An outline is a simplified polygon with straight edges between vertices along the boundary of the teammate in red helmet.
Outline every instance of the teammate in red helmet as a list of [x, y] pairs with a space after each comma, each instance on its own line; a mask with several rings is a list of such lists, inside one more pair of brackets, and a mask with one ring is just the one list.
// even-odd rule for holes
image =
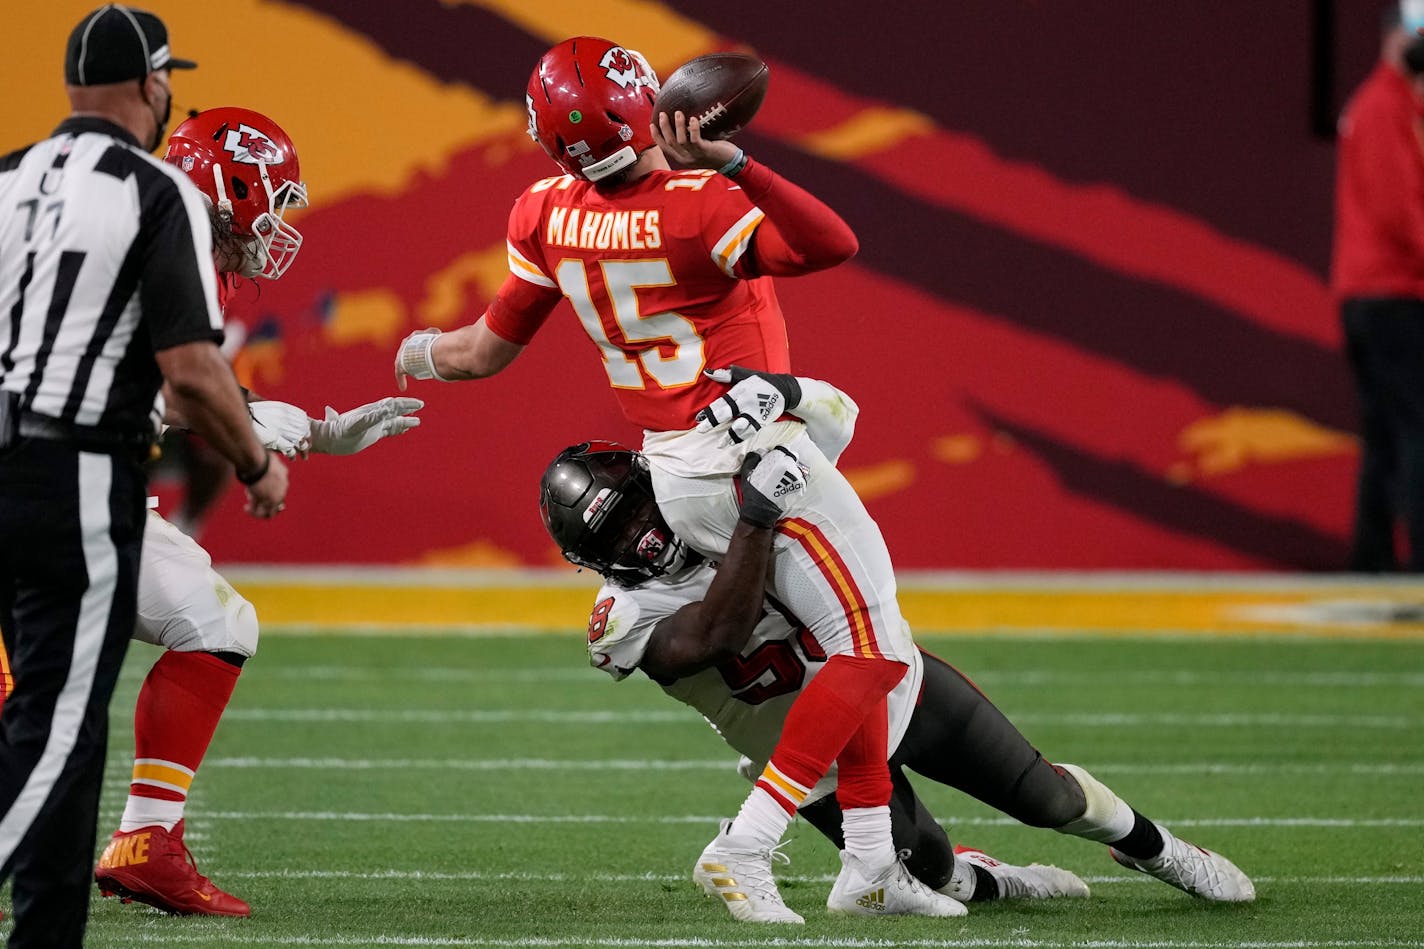
[[[254, 607], [212, 568], [210, 557], [197, 542], [151, 509], [143, 540], [135, 638], [165, 648], [141, 685], [135, 712], [135, 752], [130, 791], [120, 822], [94, 873], [101, 892], [143, 902], [175, 914], [248, 916], [249, 904], [219, 888], [199, 872], [182, 837], [187, 795], [246, 660], [255, 654], [259, 633]], [[241, 277], [277, 279], [292, 265], [303, 239], [285, 216], [287, 210], [306, 206], [307, 196], [295, 148], [285, 132], [270, 118], [249, 110], [229, 107], [205, 111], [182, 123], [171, 136], [165, 159], [180, 168], [208, 199], [220, 296], [224, 304]], [[328, 408], [326, 420], [312, 419], [295, 406], [248, 396], [254, 427], [265, 445], [290, 457], [300, 453], [350, 454], [419, 423], [409, 414], [423, 405], [416, 399], [384, 399], [340, 415]], [[183, 421], [169, 414], [164, 421], [181, 426]]]

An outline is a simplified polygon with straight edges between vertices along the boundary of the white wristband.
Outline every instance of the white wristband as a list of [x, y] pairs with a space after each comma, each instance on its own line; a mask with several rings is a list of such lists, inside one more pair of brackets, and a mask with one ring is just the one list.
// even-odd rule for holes
[[432, 354], [433, 345], [439, 333], [424, 333], [410, 336], [402, 345], [400, 352], [401, 372], [417, 380], [434, 379], [440, 381], [449, 381], [439, 375], [436, 370]]

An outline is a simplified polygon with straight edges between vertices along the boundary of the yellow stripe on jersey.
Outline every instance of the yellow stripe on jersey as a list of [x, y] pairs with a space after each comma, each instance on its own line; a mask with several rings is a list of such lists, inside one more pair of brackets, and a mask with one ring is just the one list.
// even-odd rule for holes
[[753, 207], [726, 232], [712, 248], [712, 259], [729, 276], [734, 276], [733, 269], [746, 250], [755, 229], [766, 216], [759, 208]]
[[838, 553], [814, 524], [793, 518], [778, 522], [777, 531], [792, 537], [802, 545], [841, 602], [858, 654], [865, 658], [884, 658], [877, 645], [868, 609], [854, 579]]
[[194, 777], [193, 771], [175, 763], [153, 759], [136, 759], [131, 780], [135, 783], [151, 784], [187, 794]]
[[521, 255], [510, 242], [506, 242], [510, 272], [520, 278], [537, 285], [550, 288], [556, 288], [557, 284], [540, 270], [537, 266]]

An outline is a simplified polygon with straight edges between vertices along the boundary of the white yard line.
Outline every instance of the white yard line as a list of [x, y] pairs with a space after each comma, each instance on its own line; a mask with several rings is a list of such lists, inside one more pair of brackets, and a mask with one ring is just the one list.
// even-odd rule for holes
[[[222, 873], [223, 878], [264, 879], [338, 879], [384, 881], [519, 882], [588, 882], [587, 874], [539, 873], [523, 871], [466, 871], [452, 872], [386, 869], [374, 870], [303, 870], [297, 869], [238, 871], [226, 869]], [[1318, 877], [1256, 876], [1252, 878], [1256, 884], [1278, 885], [1424, 885], [1424, 876], [1361, 876], [1357, 877], [1325, 876]], [[649, 872], [638, 874], [599, 873], [598, 880], [611, 882], [692, 883], [688, 874], [658, 874]], [[1080, 877], [1091, 885], [1156, 884], [1154, 880], [1142, 874]], [[834, 881], [835, 875], [777, 874], [777, 880], [805, 884], [826, 884]]]
[[[715, 827], [720, 817], [707, 815], [518, 814], [500, 813], [445, 813], [302, 811], [209, 811], [202, 815], [208, 819], [261, 821], [280, 820], [316, 822], [469, 823], [552, 824], [705, 824]], [[1372, 819], [1313, 817], [1276, 818], [1255, 816], [1187, 819], [1166, 819], [1161, 822], [1171, 827], [1385, 828], [1424, 826], [1424, 818], [1376, 818]], [[1006, 817], [951, 816], [940, 818], [940, 823], [958, 826], [1022, 826], [1019, 821]]]
[[[215, 757], [203, 762], [204, 769], [281, 769], [366, 771], [373, 770], [521, 771], [673, 771], [700, 771], [729, 772], [734, 770], [738, 759], [730, 757], [718, 759], [668, 760], [654, 759], [560, 759], [526, 758], [476, 759], [462, 758], [399, 758], [355, 759], [331, 757]], [[1343, 774], [1378, 776], [1415, 776], [1424, 774], [1424, 762], [1378, 762], [1280, 763], [1187, 762], [1151, 764], [1118, 763], [1092, 764], [1093, 773], [1138, 774], [1212, 774], [1216, 775]], [[126, 760], [114, 764], [113, 773], [127, 775], [129, 766]]]
[[[654, 724], [681, 724], [701, 722], [698, 716], [688, 708], [599, 710], [429, 709], [311, 708], [228, 708], [223, 721], [266, 722], [477, 724], [528, 722], [537, 723], [603, 725], [617, 723]], [[1013, 715], [1014, 721], [1040, 725], [1061, 725], [1077, 727], [1168, 727], [1333, 728], [1402, 730], [1424, 727], [1424, 718], [1398, 715], [1299, 715], [1270, 713], [1175, 714], [1171, 713], [1068, 713], [1036, 712]]]
[[[305, 681], [360, 682], [393, 681], [499, 683], [527, 684], [556, 681], [606, 689], [609, 679], [592, 667], [582, 665], [566, 667], [459, 668], [422, 666], [371, 668], [325, 664], [257, 667], [249, 674], [260, 678]], [[1188, 687], [1202, 685], [1238, 684], [1332, 688], [1364, 688], [1383, 687], [1424, 688], [1424, 672], [1278, 672], [1247, 670], [1201, 673], [1166, 670], [1134, 670], [1133, 683]], [[962, 670], [978, 683], [1000, 686], [1021, 685], [1118, 683], [1120, 673], [1063, 670], [1044, 668], [967, 668]], [[147, 673], [147, 667], [125, 670], [125, 681], [140, 681]]]
[[781, 938], [743, 939], [674, 938], [646, 939], [581, 936], [502, 939], [481, 937], [436, 937], [377, 935], [277, 936], [216, 929], [199, 934], [165, 932], [149, 927], [141, 933], [128, 936], [132, 944], [348, 946], [480, 947], [484, 949], [558, 949], [562, 947], [598, 947], [602, 949], [631, 949], [644, 946], [653, 949], [735, 949], [761, 947], [773, 949], [895, 949], [900, 946], [915, 949], [1361, 949], [1375, 946], [1390, 949], [1417, 949], [1424, 946], [1423, 940], [1268, 940], [1206, 941], [1202, 940], [1044, 939], [1024, 937], [951, 939]]
[[[1235, 684], [1359, 688], [1384, 686], [1412, 688], [1424, 688], [1424, 672], [1278, 672], [1251, 670], [1196, 672], [1162, 670], [1134, 670], [1131, 676], [1133, 684], [1156, 684], [1172, 686], [1189, 686]], [[1120, 683], [1121, 672], [1098, 672], [1052, 669], [968, 668], [961, 671], [976, 681], [1004, 684], [1035, 685], [1057, 683]]]

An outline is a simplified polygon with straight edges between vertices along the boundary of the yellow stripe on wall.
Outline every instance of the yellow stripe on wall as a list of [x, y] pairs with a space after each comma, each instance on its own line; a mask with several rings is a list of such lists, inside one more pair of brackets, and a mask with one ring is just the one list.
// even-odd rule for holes
[[585, 627], [594, 602], [595, 587], [445, 587], [417, 585], [397, 588], [338, 584], [292, 585], [277, 583], [243, 583], [237, 588], [253, 603], [262, 626], [333, 627], [363, 626], [444, 628], [455, 627], [515, 627], [532, 630], [568, 630]]
[[[936, 586], [913, 577], [899, 586], [899, 600], [906, 618], [918, 634], [1052, 633], [1132, 636], [1159, 633], [1216, 636], [1286, 635], [1424, 640], [1424, 585], [1314, 582], [1309, 580], [1272, 587], [1268, 580], [1250, 581], [1242, 588], [1220, 589], [1220, 582], [1204, 581], [1200, 589], [1184, 584], [1106, 586], [1100, 579], [1073, 586], [1058, 578], [1040, 585], [995, 583], [992, 577], [979, 585], [974, 579]], [[511, 571], [506, 582], [493, 570], [479, 583], [421, 581], [422, 571], [378, 572], [381, 579], [364, 582], [358, 577], [311, 582], [283, 580], [271, 569], [244, 575], [241, 570], [223, 571], [255, 606], [264, 630], [288, 628], [342, 631], [350, 629], [432, 631], [461, 630], [582, 632], [595, 598], [596, 577], [575, 574], [565, 583], [526, 583], [525, 578], [544, 574]], [[392, 581], [391, 576], [410, 577], [410, 582]]]
[[720, 45], [718, 35], [695, 21], [683, 16], [665, 4], [640, 0], [543, 0], [535, 4], [524, 0], [444, 0], [449, 3], [468, 3], [491, 11], [553, 45], [569, 37], [587, 35], [602, 37], [643, 53], [660, 76], [664, 77], [683, 62], [713, 50]]
[[[519, 134], [527, 123], [523, 103], [515, 93], [502, 103], [464, 85], [443, 83], [412, 64], [393, 59], [370, 41], [331, 19], [293, 5], [252, 0], [226, 0], [218, 15], [213, 4], [189, 1], [156, 7], [168, 26], [173, 54], [198, 61], [198, 70], [173, 73], [174, 128], [186, 109], [234, 105], [254, 109], [275, 119], [294, 140], [314, 206], [328, 206], [356, 192], [395, 193], [418, 171], [439, 173], [451, 155], [477, 143]], [[0, 87], [5, 90], [5, 121], [0, 124], [0, 154], [48, 135], [69, 110], [61, 81], [65, 44], [70, 29], [98, 5], [97, 0], [50, 0], [29, 4], [24, 16], [7, 24], [5, 54], [0, 57]], [[514, 93], [523, 87], [524, 77], [513, 77]]]
[[809, 151], [827, 158], [848, 161], [892, 147], [907, 138], [932, 133], [936, 127], [933, 121], [925, 115], [911, 110], [891, 107], [869, 107], [858, 112], [841, 124], [803, 137], [799, 143]]

